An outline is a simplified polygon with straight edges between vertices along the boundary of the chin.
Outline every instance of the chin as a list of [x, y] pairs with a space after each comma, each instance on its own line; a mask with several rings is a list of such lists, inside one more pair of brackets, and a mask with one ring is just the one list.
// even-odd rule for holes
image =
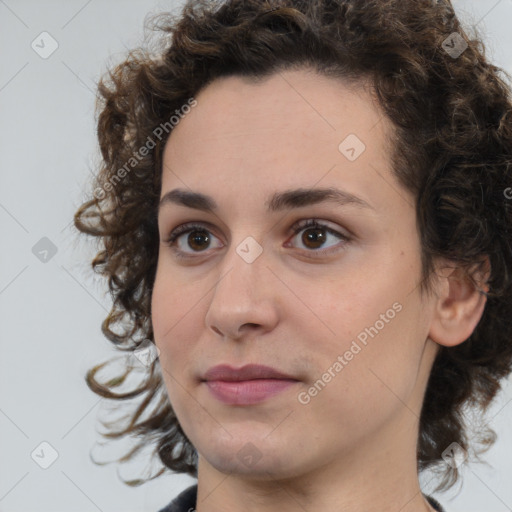
[[206, 444], [202, 443], [198, 450], [203, 458], [218, 471], [223, 473], [243, 476], [260, 481], [267, 481], [292, 478], [302, 474], [300, 461], [296, 460], [297, 450], [293, 447], [289, 447], [277, 437], [273, 440], [264, 437], [268, 435], [268, 431], [262, 436], [249, 436], [246, 429], [244, 438], [234, 439], [236, 438], [210, 439]]

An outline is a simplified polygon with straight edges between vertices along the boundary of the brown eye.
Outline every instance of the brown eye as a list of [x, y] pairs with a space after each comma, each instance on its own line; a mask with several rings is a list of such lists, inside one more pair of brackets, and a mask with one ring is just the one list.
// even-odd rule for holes
[[337, 238], [343, 241], [342, 247], [347, 244], [350, 240], [348, 236], [344, 235], [324, 224], [320, 223], [313, 219], [299, 222], [292, 227], [295, 234], [294, 238], [298, 237], [299, 232], [303, 232], [300, 241], [308, 252], [317, 252], [323, 254], [332, 252], [330, 249], [321, 249], [331, 237]]
[[321, 247], [325, 242], [327, 238], [325, 232], [325, 228], [308, 228], [303, 231], [303, 236], [302, 234], [301, 240], [308, 248], [313, 249], [317, 249]]
[[187, 238], [187, 244], [192, 248], [199, 251], [204, 250], [208, 244], [210, 240], [209, 236], [207, 231], [201, 230], [194, 230], [189, 232], [189, 236]]
[[[165, 241], [165, 244], [173, 248], [174, 251], [179, 255], [188, 254], [204, 252], [211, 244], [212, 239], [211, 232], [203, 226], [199, 225], [194, 225], [186, 224], [181, 226], [180, 226], [173, 231], [171, 233]], [[184, 234], [188, 234], [188, 237], [184, 238]], [[192, 252], [188, 250], [192, 248]]]

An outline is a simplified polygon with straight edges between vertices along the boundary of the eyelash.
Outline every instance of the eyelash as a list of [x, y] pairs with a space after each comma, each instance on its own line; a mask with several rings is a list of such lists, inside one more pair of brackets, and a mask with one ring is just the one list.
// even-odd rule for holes
[[[175, 248], [175, 242], [181, 235], [195, 231], [211, 233], [205, 226], [198, 224], [184, 224], [174, 229], [164, 241], [166, 245], [172, 248], [178, 258], [185, 259], [190, 259], [198, 256], [193, 256], [183, 255], [183, 251]], [[290, 229], [294, 232], [292, 238], [296, 236], [301, 231], [307, 228], [316, 228], [323, 229], [328, 233], [336, 236], [343, 240], [345, 245], [351, 241], [349, 237], [334, 230], [325, 224], [319, 222], [315, 219], [309, 219], [296, 222]], [[323, 256], [339, 250], [339, 248], [334, 251], [331, 248], [326, 250], [305, 250], [309, 253], [319, 253]], [[201, 254], [207, 251], [202, 251], [197, 254]], [[343, 250], [344, 246], [340, 249]]]

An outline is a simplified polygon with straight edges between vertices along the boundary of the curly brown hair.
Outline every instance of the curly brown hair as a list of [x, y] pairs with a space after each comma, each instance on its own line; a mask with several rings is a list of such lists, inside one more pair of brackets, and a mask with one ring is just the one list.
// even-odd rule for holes
[[[382, 109], [394, 125], [393, 166], [399, 182], [416, 197], [416, 216], [422, 244], [422, 288], [428, 291], [436, 257], [448, 258], [460, 265], [471, 279], [487, 256], [490, 267], [487, 301], [483, 316], [469, 339], [455, 347], [440, 347], [432, 368], [422, 408], [417, 449], [418, 472], [427, 468], [440, 470], [443, 479], [437, 490], [452, 487], [459, 475], [457, 468], [443, 463], [442, 452], [454, 441], [466, 450], [478, 440], [468, 437], [467, 405], [483, 413], [500, 389], [500, 381], [512, 371], [512, 201], [505, 191], [512, 185], [512, 108], [508, 75], [487, 60], [480, 36], [468, 37], [448, 0], [229, 0], [225, 1], [197, 0], [187, 2], [179, 16], [164, 12], [150, 19], [162, 35], [157, 53], [142, 47], [130, 52], [124, 61], [105, 74], [98, 85], [98, 136], [103, 162], [96, 176], [93, 195], [75, 213], [75, 227], [81, 232], [98, 238], [102, 245], [92, 264], [94, 271], [107, 278], [113, 306], [102, 326], [103, 334], [121, 350], [132, 352], [146, 339], [154, 343], [150, 306], [158, 253], [157, 207], [161, 190], [162, 153], [173, 124], [198, 92], [217, 78], [232, 75], [262, 78], [286, 69], [310, 67], [322, 75], [372, 83]], [[126, 461], [151, 440], [163, 466], [154, 479], [167, 469], [197, 477], [197, 453], [181, 427], [168, 399], [157, 357], [141, 385], [128, 393], [114, 393], [133, 369], [127, 361], [125, 373], [102, 384], [94, 376], [106, 363], [94, 367], [85, 375], [88, 386], [100, 396], [117, 401], [144, 396], [125, 428], [102, 434], [109, 439], [136, 434], [142, 441], [120, 461]], [[491, 446], [497, 434], [487, 425], [477, 433], [481, 446]], [[139, 418], [153, 403], [154, 407], [144, 421]], [[125, 482], [135, 486], [148, 480]], [[448, 50], [458, 46], [460, 55]]]

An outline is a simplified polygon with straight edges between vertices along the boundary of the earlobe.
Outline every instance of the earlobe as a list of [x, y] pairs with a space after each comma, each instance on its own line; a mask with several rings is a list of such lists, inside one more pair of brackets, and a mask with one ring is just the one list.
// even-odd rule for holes
[[475, 284], [466, 272], [460, 267], [448, 266], [437, 272], [439, 278], [429, 335], [431, 339], [441, 345], [448, 346], [455, 346], [467, 340], [471, 335], [482, 317], [487, 299], [487, 293], [489, 289], [487, 282], [490, 272], [488, 258], [484, 263], [485, 270], [472, 273]]

